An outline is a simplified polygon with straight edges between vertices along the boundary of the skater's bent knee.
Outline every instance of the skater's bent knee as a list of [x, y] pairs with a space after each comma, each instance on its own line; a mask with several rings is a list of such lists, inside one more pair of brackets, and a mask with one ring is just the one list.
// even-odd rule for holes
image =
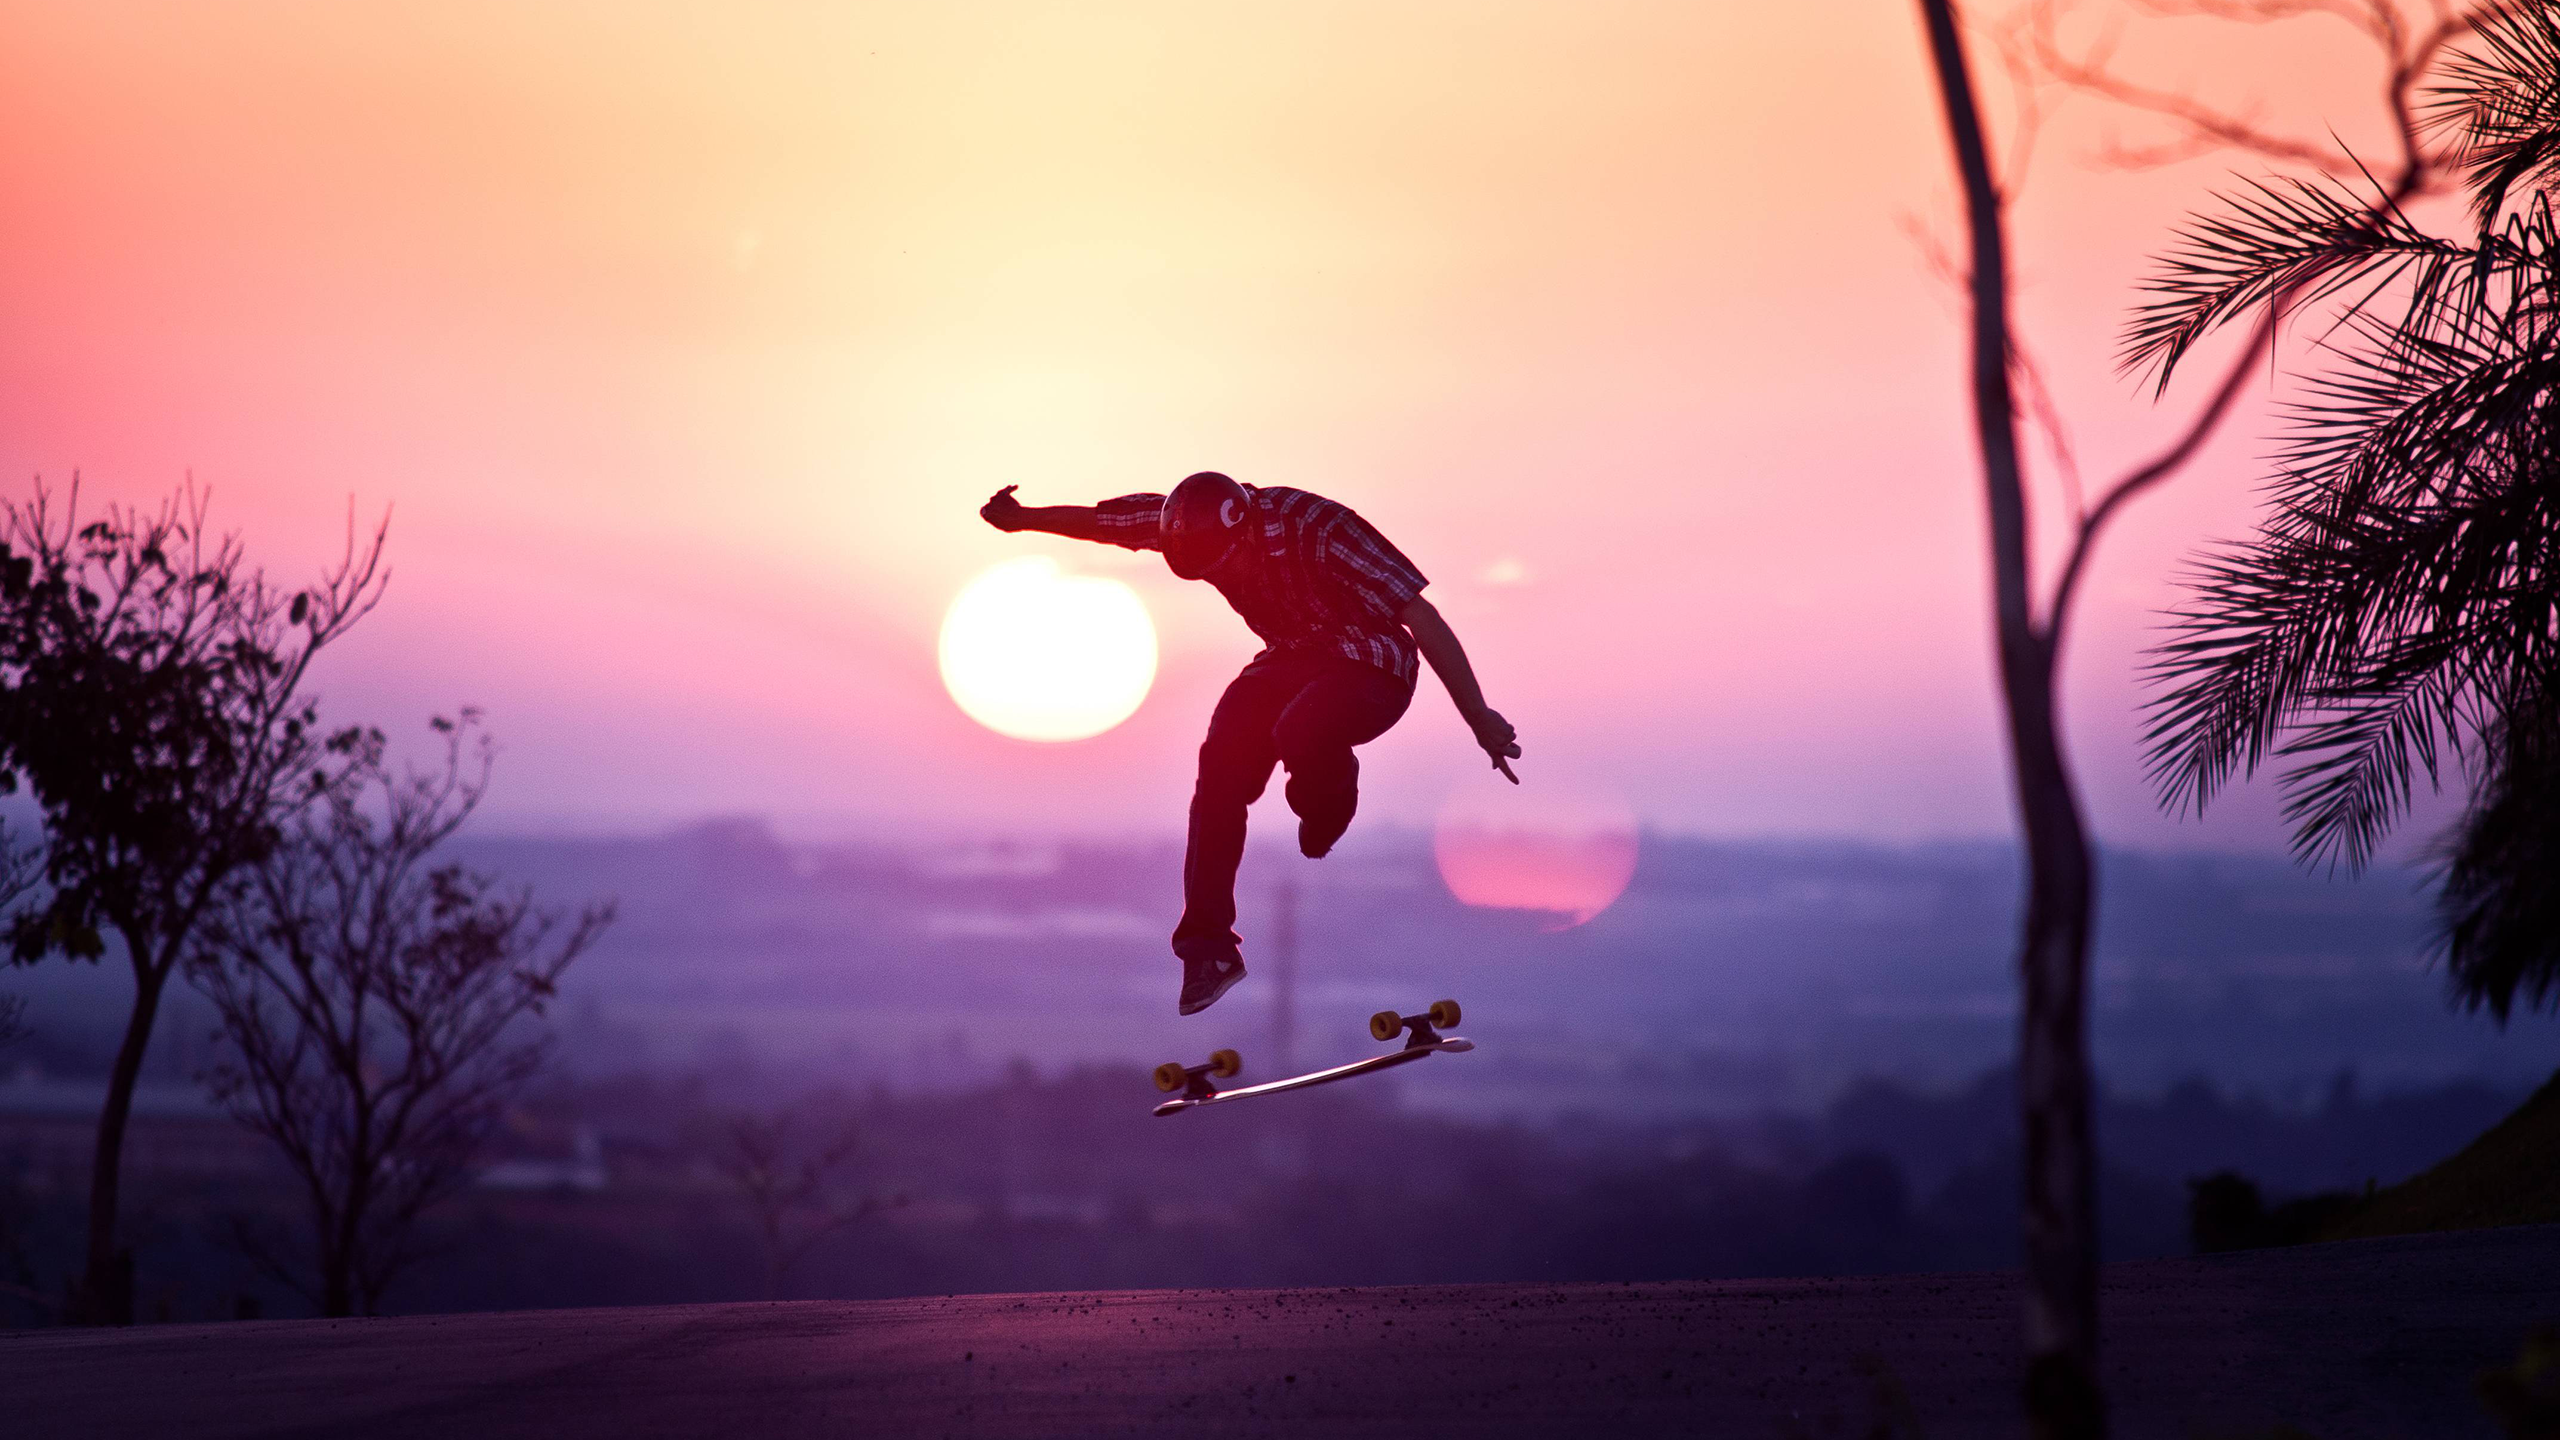
[[1297, 737], [1281, 736], [1280, 760], [1292, 776], [1337, 779], [1358, 775], [1358, 759], [1350, 747], [1336, 742]]
[[1267, 767], [1257, 773], [1214, 768], [1204, 765], [1197, 779], [1192, 802], [1195, 809], [1204, 806], [1247, 806], [1259, 798], [1266, 788], [1269, 772]]

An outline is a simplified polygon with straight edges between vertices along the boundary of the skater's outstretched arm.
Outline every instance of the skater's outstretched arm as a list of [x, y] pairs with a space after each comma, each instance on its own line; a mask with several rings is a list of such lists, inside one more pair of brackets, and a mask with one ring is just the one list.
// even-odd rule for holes
[[1134, 494], [1107, 501], [1098, 506], [1023, 506], [1013, 497], [1017, 486], [1007, 485], [981, 507], [981, 517], [997, 529], [1009, 532], [1029, 530], [1140, 550], [1161, 549], [1159, 517], [1164, 499], [1160, 494]]
[[1397, 618], [1410, 630], [1423, 657], [1440, 678], [1460, 714], [1491, 759], [1493, 766], [1516, 785], [1519, 780], [1507, 762], [1522, 755], [1514, 729], [1506, 719], [1487, 705], [1464, 649], [1448, 624], [1428, 599], [1417, 596], [1404, 607]]

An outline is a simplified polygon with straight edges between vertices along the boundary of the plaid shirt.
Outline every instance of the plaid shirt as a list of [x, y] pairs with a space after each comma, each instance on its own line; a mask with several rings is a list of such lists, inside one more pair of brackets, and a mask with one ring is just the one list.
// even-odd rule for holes
[[[1414, 641], [1397, 616], [1428, 584], [1426, 577], [1380, 533], [1348, 507], [1299, 489], [1245, 486], [1261, 522], [1262, 564], [1221, 566], [1209, 579], [1271, 651], [1338, 654], [1376, 667], [1409, 682], [1418, 675]], [[1133, 494], [1106, 501], [1096, 508], [1098, 538], [1134, 550], [1161, 550], [1162, 494]]]

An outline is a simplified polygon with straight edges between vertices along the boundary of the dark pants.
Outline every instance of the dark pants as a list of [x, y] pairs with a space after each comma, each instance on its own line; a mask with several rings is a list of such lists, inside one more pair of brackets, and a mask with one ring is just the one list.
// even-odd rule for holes
[[1293, 812], [1328, 839], [1339, 834], [1356, 810], [1358, 763], [1352, 748], [1379, 737], [1401, 717], [1412, 699], [1413, 683], [1347, 657], [1322, 657], [1277, 653], [1256, 657], [1229, 686], [1214, 709], [1200, 754], [1198, 776], [1190, 809], [1184, 880], [1185, 912], [1172, 938], [1178, 951], [1189, 939], [1210, 939], [1236, 946], [1234, 883], [1246, 839], [1248, 805], [1263, 794], [1275, 762], [1287, 767], [1286, 800]]

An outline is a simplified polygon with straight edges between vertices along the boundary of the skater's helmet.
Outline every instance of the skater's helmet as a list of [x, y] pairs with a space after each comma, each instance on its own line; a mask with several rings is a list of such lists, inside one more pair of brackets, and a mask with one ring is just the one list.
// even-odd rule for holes
[[1217, 566], [1246, 534], [1254, 516], [1252, 502], [1244, 487], [1223, 473], [1206, 471], [1187, 476], [1168, 494], [1161, 510], [1161, 543], [1168, 566], [1179, 578], [1200, 579]]

